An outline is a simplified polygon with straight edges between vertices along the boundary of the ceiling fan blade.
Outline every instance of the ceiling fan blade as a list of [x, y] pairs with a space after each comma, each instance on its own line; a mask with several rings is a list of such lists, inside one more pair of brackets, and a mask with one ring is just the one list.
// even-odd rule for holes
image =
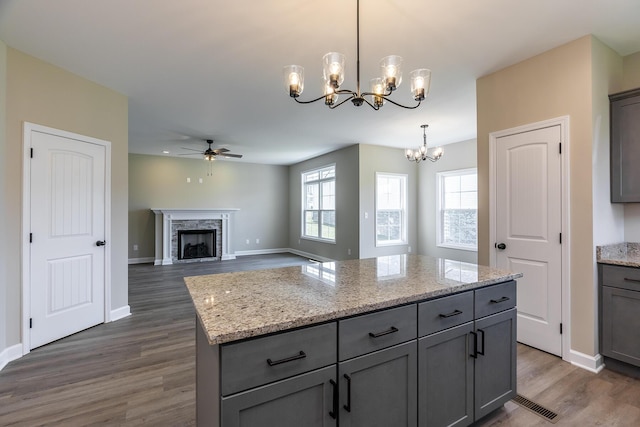
[[219, 149], [214, 149], [213, 151], [218, 154], [224, 153], [230, 151], [229, 149], [225, 148], [217, 148]]
[[224, 154], [220, 154], [221, 157], [230, 158], [241, 158], [244, 156], [239, 154], [226, 153]]

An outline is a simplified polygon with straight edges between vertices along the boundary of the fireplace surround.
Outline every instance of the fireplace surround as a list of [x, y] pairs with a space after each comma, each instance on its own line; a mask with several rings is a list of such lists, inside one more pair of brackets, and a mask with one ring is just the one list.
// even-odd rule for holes
[[[236, 258], [231, 243], [231, 237], [234, 213], [240, 209], [151, 209], [155, 214], [155, 228], [156, 244], [154, 265], [170, 265], [176, 263], [209, 260], [227, 260]], [[178, 230], [195, 230], [197, 229], [216, 230], [215, 249], [215, 255], [210, 257], [191, 259], [182, 259], [178, 255]]]

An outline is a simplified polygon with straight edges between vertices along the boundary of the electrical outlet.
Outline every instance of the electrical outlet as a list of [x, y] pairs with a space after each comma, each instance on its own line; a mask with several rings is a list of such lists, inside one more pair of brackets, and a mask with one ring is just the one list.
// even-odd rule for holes
[[298, 244], [300, 245], [301, 244], [301, 240], [299, 238], [298, 240]]
[[133, 250], [136, 251], [140, 250], [139, 249], [138, 244], [134, 244], [133, 246]]
[[367, 219], [368, 219], [368, 212], [365, 212], [364, 214], [364, 218]]
[[250, 240], [248, 239], [246, 239], [246, 244], [249, 245], [250, 244]]
[[203, 182], [203, 178], [199, 178], [199, 183], [202, 184]]
[[412, 251], [412, 250], [411, 246], [408, 246], [408, 253], [411, 253]]
[[351, 249], [349, 248], [347, 252], [348, 255], [351, 255]]
[[257, 243], [255, 244], [260, 244], [260, 239], [258, 238], [256, 238], [255, 242]]
[[190, 183], [191, 181], [190, 177], [187, 177], [186, 180], [187, 183]]

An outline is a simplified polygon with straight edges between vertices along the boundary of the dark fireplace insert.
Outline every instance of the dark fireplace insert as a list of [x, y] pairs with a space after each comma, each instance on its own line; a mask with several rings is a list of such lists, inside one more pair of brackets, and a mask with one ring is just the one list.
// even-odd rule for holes
[[216, 229], [211, 230], [178, 230], [178, 259], [181, 260], [188, 259], [207, 258], [216, 257]]

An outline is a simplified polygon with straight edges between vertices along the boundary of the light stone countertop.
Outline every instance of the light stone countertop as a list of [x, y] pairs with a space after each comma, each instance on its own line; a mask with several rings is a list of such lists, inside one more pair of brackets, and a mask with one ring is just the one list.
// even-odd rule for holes
[[625, 242], [616, 244], [599, 246], [596, 247], [596, 259], [598, 263], [635, 267], [640, 267], [640, 243]]
[[417, 255], [395, 255], [368, 259], [321, 263], [293, 267], [188, 277], [183, 278], [194, 302], [197, 315], [211, 345], [219, 344], [336, 319], [459, 292], [519, 278], [522, 274], [467, 263]]

